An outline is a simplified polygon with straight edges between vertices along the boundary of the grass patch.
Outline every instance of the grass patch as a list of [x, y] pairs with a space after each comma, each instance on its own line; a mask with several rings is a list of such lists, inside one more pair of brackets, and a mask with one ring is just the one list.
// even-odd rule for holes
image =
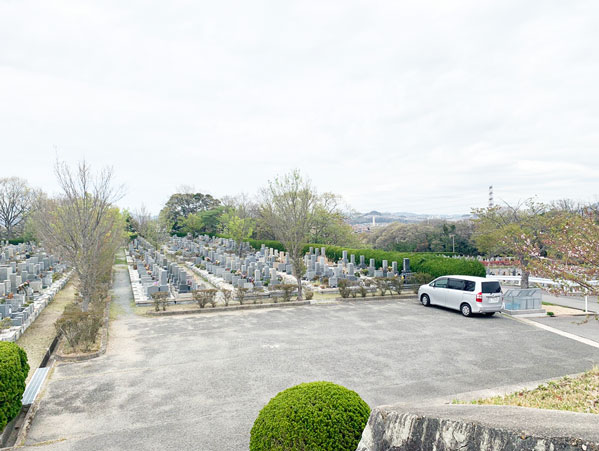
[[113, 297], [113, 299], [109, 308], [109, 318], [111, 321], [116, 319], [121, 315], [125, 313], [125, 311], [123, 307], [116, 302], [115, 302]]
[[566, 377], [543, 384], [532, 390], [525, 390], [503, 396], [499, 396], [472, 401], [472, 404], [487, 405], [506, 405], [578, 412], [599, 414], [599, 367], [595, 367], [591, 370], [575, 377]]
[[47, 349], [56, 335], [54, 323], [62, 314], [66, 305], [72, 303], [75, 299], [75, 291], [76, 291], [73, 280], [66, 285], [46, 307], [37, 318], [17, 341], [17, 344], [26, 351], [31, 370], [28, 376], [27, 383], [31, 378], [35, 370], [40, 365]]

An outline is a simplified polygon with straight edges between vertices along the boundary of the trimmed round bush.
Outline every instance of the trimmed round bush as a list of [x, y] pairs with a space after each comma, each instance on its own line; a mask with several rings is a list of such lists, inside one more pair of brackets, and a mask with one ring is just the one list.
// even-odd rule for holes
[[322, 381], [300, 384], [280, 392], [261, 410], [251, 430], [250, 451], [288, 451], [301, 450], [354, 451], [357, 447], [370, 414], [370, 408], [357, 393], [334, 383]]
[[0, 431], [18, 414], [22, 406], [21, 402], [25, 387], [25, 383], [29, 370], [29, 366], [27, 362], [27, 356], [24, 350], [12, 342], [0, 342]]

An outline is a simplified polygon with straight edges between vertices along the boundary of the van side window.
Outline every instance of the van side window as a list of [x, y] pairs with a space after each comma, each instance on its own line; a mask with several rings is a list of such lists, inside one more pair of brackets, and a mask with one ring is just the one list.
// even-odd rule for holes
[[448, 280], [447, 278], [443, 278], [434, 282], [434, 287], [437, 288], [447, 288]]
[[466, 279], [465, 284], [464, 291], [474, 292], [475, 290], [475, 288], [476, 282], [467, 280]]
[[447, 286], [448, 288], [463, 291], [465, 287], [465, 281], [461, 279], [456, 279], [450, 278]]

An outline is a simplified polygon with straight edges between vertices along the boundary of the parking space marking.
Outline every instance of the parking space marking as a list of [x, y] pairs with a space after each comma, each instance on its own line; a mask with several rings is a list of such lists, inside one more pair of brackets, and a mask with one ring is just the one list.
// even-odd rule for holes
[[530, 320], [523, 318], [511, 317], [511, 318], [525, 323], [533, 326], [556, 334], [588, 345], [599, 349], [599, 343], [595, 341], [567, 332], [563, 331], [547, 325]]

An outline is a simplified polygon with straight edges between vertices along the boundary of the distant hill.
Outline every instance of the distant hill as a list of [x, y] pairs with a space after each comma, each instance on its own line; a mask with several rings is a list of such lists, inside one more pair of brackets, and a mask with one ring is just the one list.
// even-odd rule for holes
[[398, 212], [394, 213], [390, 212], [381, 212], [375, 210], [365, 213], [358, 213], [349, 219], [349, 224], [370, 224], [374, 215], [377, 224], [384, 224], [396, 222], [409, 223], [415, 223], [429, 220], [438, 219], [449, 221], [455, 221], [472, 218], [472, 215], [468, 214], [445, 215], [423, 214], [419, 214], [407, 212]]

